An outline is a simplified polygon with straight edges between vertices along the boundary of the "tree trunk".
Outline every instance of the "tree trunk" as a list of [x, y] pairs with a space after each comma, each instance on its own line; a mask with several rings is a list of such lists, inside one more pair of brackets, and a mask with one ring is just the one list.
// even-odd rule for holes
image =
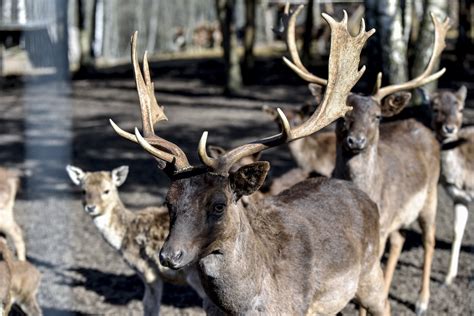
[[254, 48], [256, 33], [256, 27], [255, 23], [256, 17], [256, 1], [252, 0], [245, 0], [245, 22], [244, 45], [243, 73], [244, 80], [247, 84], [254, 78], [253, 71], [255, 64]]
[[96, 0], [91, 3], [85, 0], [78, 0], [78, 13], [79, 17], [78, 20], [80, 36], [79, 40], [80, 50], [79, 68], [79, 72], [85, 71], [89, 71], [94, 66], [92, 45], [92, 41], [93, 37], [95, 16]]
[[[371, 40], [367, 41], [367, 47], [365, 50], [367, 59], [370, 63], [371, 67], [367, 68], [365, 75], [370, 81], [375, 83], [375, 79], [378, 72], [382, 71], [381, 65], [382, 65], [380, 42], [380, 35], [378, 31], [377, 16], [377, 0], [365, 0], [364, 3], [365, 9], [365, 13], [366, 29], [369, 30], [373, 28], [377, 30], [371, 38]], [[372, 87], [369, 83], [368, 93]]]
[[382, 54], [382, 61], [383, 73], [386, 78], [386, 81], [390, 84], [400, 83], [408, 80], [407, 49], [407, 42], [404, 35], [404, 16], [400, 1], [394, 0], [379, 0], [378, 5], [377, 30], [379, 34]]
[[227, 94], [235, 94], [242, 88], [242, 80], [239, 61], [239, 58], [237, 50], [237, 40], [235, 32], [234, 17], [235, 0], [216, 0], [216, 5], [217, 13], [223, 38], [222, 44], [224, 53], [225, 81], [225, 88], [224, 92]]
[[[433, 12], [439, 19], [444, 20], [447, 14], [447, 0], [428, 0], [425, 4], [423, 19], [421, 23], [420, 32], [418, 39], [415, 45], [415, 54], [412, 69], [412, 77], [415, 77], [421, 74], [425, 69], [428, 63], [432, 53], [434, 34], [434, 27], [431, 19], [430, 12]], [[425, 85], [426, 90], [432, 91], [437, 87], [437, 82], [432, 82], [432, 83]], [[438, 65], [434, 68], [437, 69]]]
[[462, 69], [460, 70], [467, 72], [469, 65], [467, 57], [467, 52], [472, 50], [472, 41], [468, 35], [471, 28], [469, 16], [470, 9], [470, 5], [472, 5], [469, 0], [460, 0], [459, 7], [459, 35], [456, 44], [456, 52], [457, 60]]
[[303, 38], [302, 57], [303, 61], [305, 64], [309, 64], [311, 60], [311, 47], [313, 31], [314, 21], [313, 9], [314, 5], [314, 0], [309, 0], [306, 7], [306, 16], [304, 34]]

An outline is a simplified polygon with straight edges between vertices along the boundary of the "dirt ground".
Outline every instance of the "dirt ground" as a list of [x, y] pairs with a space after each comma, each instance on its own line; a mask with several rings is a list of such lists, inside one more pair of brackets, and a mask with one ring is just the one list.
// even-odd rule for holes
[[[140, 281], [115, 252], [103, 240], [81, 207], [79, 190], [72, 185], [66, 175], [64, 168], [68, 162], [87, 170], [109, 170], [121, 165], [130, 165], [130, 177], [119, 191], [127, 207], [136, 208], [160, 204], [163, 200], [168, 182], [164, 174], [157, 170], [153, 160], [138, 147], [116, 136], [107, 121], [110, 117], [122, 127], [131, 131], [135, 125], [139, 126], [137, 97], [130, 69], [126, 67], [118, 77], [105, 75], [98, 79], [76, 79], [66, 86], [38, 78], [5, 81], [0, 94], [0, 164], [22, 170], [22, 190], [19, 194], [15, 209], [17, 219], [25, 231], [28, 257], [43, 273], [39, 299], [45, 315], [140, 315], [143, 289]], [[267, 83], [246, 88], [241, 96], [223, 97], [218, 84], [222, 79], [217, 67], [210, 68], [204, 63], [191, 62], [181, 66], [167, 64], [154, 65], [157, 100], [165, 106], [169, 121], [158, 128], [160, 135], [180, 145], [193, 162], [197, 162], [197, 144], [202, 131], [208, 130], [210, 134], [209, 143], [225, 146], [232, 146], [277, 132], [276, 126], [260, 109], [262, 105], [277, 106], [298, 106], [310, 95], [302, 82], [292, 79], [289, 85], [281, 83], [282, 79], [268, 78]], [[474, 264], [474, 221], [469, 220], [463, 241], [458, 277], [452, 286], [444, 286], [443, 282], [448, 266], [452, 234], [452, 203], [444, 191], [440, 188], [435, 252], [431, 280], [431, 299], [428, 315], [469, 315], [474, 313]], [[421, 281], [423, 249], [419, 227], [415, 224], [406, 231], [407, 239], [395, 273], [390, 299], [393, 315], [414, 315], [414, 306]], [[187, 287], [166, 285], [162, 308], [162, 315], [202, 315], [200, 298]], [[286, 145], [265, 153], [262, 158], [272, 163], [272, 176], [278, 175], [294, 165]], [[466, 123], [474, 123], [474, 107], [471, 101], [466, 112]], [[356, 315], [355, 307], [351, 305], [344, 310], [343, 315]], [[448, 87], [456, 86], [456, 82], [444, 81], [440, 84]], [[211, 72], [201, 73], [202, 68], [218, 70]], [[474, 92], [474, 87], [470, 84], [470, 99]]]

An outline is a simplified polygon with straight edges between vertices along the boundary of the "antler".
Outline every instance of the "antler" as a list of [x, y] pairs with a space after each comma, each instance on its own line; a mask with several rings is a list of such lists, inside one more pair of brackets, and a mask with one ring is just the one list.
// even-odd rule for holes
[[435, 73], [431, 74], [434, 71], [435, 63], [446, 46], [445, 42], [446, 34], [450, 26], [450, 19], [447, 17], [444, 22], [440, 22], [436, 16], [431, 11], [431, 16], [435, 29], [435, 36], [432, 55], [428, 64], [424, 72], [417, 77], [407, 82], [400, 84], [392, 85], [381, 88], [382, 73], [378, 73], [377, 80], [374, 90], [373, 98], [380, 101], [385, 97], [396, 92], [413, 89], [419, 87], [437, 79], [443, 75], [446, 69], [444, 68]]
[[[303, 79], [309, 82], [315, 83], [321, 85], [327, 85], [327, 80], [316, 76], [308, 71], [302, 63], [298, 53], [295, 37], [295, 30], [296, 18], [304, 7], [304, 5], [300, 4], [295, 11], [290, 11], [290, 6], [288, 1], [285, 6], [284, 13], [282, 17], [282, 21], [284, 29], [283, 31], [286, 44], [291, 57], [292, 62], [285, 57], [283, 57], [284, 62]], [[344, 10], [344, 20], [342, 21], [347, 21], [347, 14]]]
[[136, 52], [137, 32], [135, 32], [131, 38], [131, 55], [140, 105], [143, 131], [145, 138], [143, 138], [137, 128], [135, 128], [135, 134], [130, 133], [123, 130], [110, 119], [109, 121], [116, 133], [126, 139], [139, 144], [160, 162], [165, 162], [172, 165], [178, 171], [188, 169], [191, 167], [184, 152], [176, 145], [156, 135], [154, 131], [154, 126], [156, 123], [167, 119], [163, 107], [158, 104], [154, 94], [154, 85], [151, 81], [147, 56], [147, 52], [145, 52], [143, 60], [143, 68], [144, 78], [140, 68]]
[[365, 31], [365, 24], [362, 20], [360, 33], [355, 37], [351, 36], [347, 28], [347, 12], [341, 22], [336, 22], [330, 15], [322, 14], [331, 29], [331, 48], [329, 60], [329, 74], [326, 89], [322, 103], [307, 121], [292, 129], [287, 119], [279, 108], [278, 113], [282, 128], [282, 132], [271, 137], [240, 146], [215, 159], [208, 156], [206, 150], [206, 144], [208, 133], [204, 132], [200, 141], [198, 153], [201, 160], [207, 166], [220, 173], [227, 173], [233, 164], [242, 158], [269, 148], [307, 136], [316, 132], [338, 118], [344, 116], [351, 108], [346, 105], [346, 100], [352, 88], [364, 73], [365, 67], [358, 70], [361, 49], [369, 38], [376, 30]]

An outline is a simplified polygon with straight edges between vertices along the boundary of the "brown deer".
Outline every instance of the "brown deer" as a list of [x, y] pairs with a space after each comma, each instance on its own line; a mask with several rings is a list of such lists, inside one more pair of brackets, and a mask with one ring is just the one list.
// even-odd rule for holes
[[16, 304], [28, 315], [37, 316], [43, 314], [36, 298], [40, 282], [41, 276], [40, 272], [30, 263], [26, 261], [15, 260], [4, 239], [0, 238], [0, 269], [0, 315], [8, 315], [12, 305]]
[[118, 189], [126, 180], [128, 173], [128, 166], [122, 166], [109, 172], [104, 171], [94, 172], [84, 172], [80, 168], [68, 165], [66, 169], [73, 183], [82, 187], [84, 192], [83, 201], [84, 209], [91, 218], [105, 240], [122, 256], [125, 261], [141, 278], [145, 287], [145, 294], [143, 299], [144, 315], [159, 315], [160, 305], [163, 288], [163, 281], [168, 281], [177, 284], [190, 284], [203, 297], [203, 291], [196, 273], [190, 269], [185, 269], [181, 271], [175, 271], [162, 266], [159, 262], [158, 256], [155, 255], [161, 248], [168, 233], [169, 225], [168, 213], [164, 207], [149, 207], [135, 212], [126, 208], [119, 197]]
[[[426, 69], [420, 76], [405, 83], [381, 88], [381, 74], [379, 74], [374, 94], [370, 96], [351, 94], [346, 101], [353, 110], [347, 113], [343, 121], [339, 121], [337, 128], [337, 152], [336, 167], [334, 173], [335, 177], [350, 180], [367, 193], [379, 205], [381, 237], [380, 251], [383, 251], [387, 238], [390, 238], [390, 252], [385, 272], [385, 293], [388, 294], [394, 271], [405, 239], [399, 230], [417, 220], [422, 228], [423, 242], [425, 252], [421, 290], [416, 306], [417, 314], [426, 312], [430, 295], [429, 284], [435, 237], [435, 219], [437, 203], [437, 184], [439, 173], [439, 147], [430, 130], [414, 120], [408, 120], [380, 125], [380, 117], [388, 117], [399, 113], [410, 99], [411, 94], [403, 91], [415, 88], [437, 79], [444, 73], [445, 68], [433, 74], [435, 63], [445, 46], [445, 38], [449, 25], [449, 19], [442, 23], [432, 14], [432, 18], [435, 28], [435, 39], [432, 56]], [[299, 58], [294, 40], [290, 32], [294, 19], [290, 19], [287, 24], [287, 42], [293, 61], [284, 60], [300, 77], [313, 83], [327, 85], [327, 81], [312, 74], [304, 68]]]
[[170, 218], [170, 232], [160, 252], [160, 261], [166, 266], [177, 270], [196, 263], [205, 291], [216, 306], [207, 312], [237, 314], [258, 313], [271, 315], [316, 314], [336, 314], [354, 297], [375, 316], [389, 313], [389, 306], [383, 292], [383, 277], [378, 258], [378, 213], [376, 205], [361, 191], [348, 182], [323, 178], [313, 179], [300, 183], [277, 196], [244, 206], [240, 202], [242, 196], [250, 195], [261, 186], [269, 169], [269, 163], [260, 161], [230, 172], [233, 165], [242, 158], [272, 147], [310, 135], [345, 114], [349, 109], [345, 103], [348, 94], [365, 69], [358, 70], [360, 50], [374, 30], [366, 32], [363, 21], [359, 35], [352, 37], [347, 30], [347, 14], [341, 23], [324, 14], [332, 32], [331, 52], [329, 60], [329, 83], [320, 107], [309, 119], [297, 127], [291, 128], [284, 114], [279, 111], [284, 129], [280, 134], [234, 148], [218, 158], [209, 157], [206, 150], [207, 132], [201, 138], [198, 151], [203, 166], [191, 166], [184, 152], [176, 145], [155, 135], [154, 124], [167, 118], [155, 98], [145, 53], [143, 77], [136, 58], [136, 32], [132, 39], [132, 58], [140, 103], [144, 136], [135, 128], [135, 134], [124, 131], [111, 120], [114, 130], [121, 136], [133, 142], [137, 142], [159, 162], [159, 167], [172, 179], [166, 200]]
[[18, 259], [22, 261], [26, 260], [26, 253], [22, 230], [16, 222], [14, 218], [13, 209], [15, 201], [15, 197], [19, 187], [20, 181], [17, 174], [10, 170], [0, 167], [0, 233], [11, 239], [15, 247]]
[[452, 246], [450, 263], [448, 272], [445, 281], [447, 284], [451, 284], [457, 274], [460, 249], [463, 236], [468, 217], [468, 204], [474, 200], [474, 127], [462, 127], [463, 110], [467, 92], [466, 86], [462, 86], [458, 91], [454, 92], [447, 90], [439, 90], [432, 94], [430, 103], [433, 111], [432, 125], [438, 139], [442, 143], [441, 152], [441, 181], [447, 192], [452, 198], [454, 202], [454, 240]]

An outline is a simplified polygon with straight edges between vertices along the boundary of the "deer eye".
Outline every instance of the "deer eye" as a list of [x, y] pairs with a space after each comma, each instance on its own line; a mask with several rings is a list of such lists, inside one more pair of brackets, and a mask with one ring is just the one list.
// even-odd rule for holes
[[216, 203], [215, 205], [214, 203], [213, 210], [214, 214], [220, 215], [221, 214], [225, 211], [226, 205], [222, 203]]
[[81, 193], [83, 194], [81, 195], [86, 195], [86, 191], [84, 190], [83, 189]]
[[102, 192], [104, 193], [103, 194], [107, 195], [108, 194], [110, 193], [110, 190], [106, 190]]

